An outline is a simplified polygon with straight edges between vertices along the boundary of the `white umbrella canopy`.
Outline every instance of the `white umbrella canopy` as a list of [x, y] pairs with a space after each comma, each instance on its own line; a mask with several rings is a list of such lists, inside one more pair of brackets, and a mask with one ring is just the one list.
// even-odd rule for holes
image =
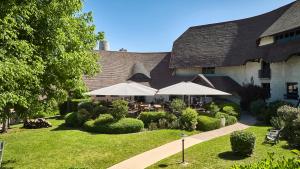
[[106, 87], [89, 92], [85, 93], [87, 95], [92, 95], [90, 96], [98, 95], [102, 95], [107, 96], [111, 95], [124, 96], [153, 96], [156, 94], [157, 90], [150, 87], [145, 86], [140, 84], [134, 83], [120, 83], [115, 85], [114, 85], [107, 87]]
[[215, 89], [201, 85], [191, 82], [182, 82], [175, 84], [161, 89], [156, 93], [159, 95], [205, 95], [203, 96], [210, 95], [231, 95], [231, 94]]

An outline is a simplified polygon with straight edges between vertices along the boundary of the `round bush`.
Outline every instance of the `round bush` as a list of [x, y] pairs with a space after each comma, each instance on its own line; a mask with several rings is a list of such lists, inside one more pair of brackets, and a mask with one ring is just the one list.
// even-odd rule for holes
[[112, 106], [111, 113], [110, 113], [115, 119], [119, 119], [123, 118], [127, 115], [128, 111], [128, 102], [124, 100], [116, 100], [112, 102]]
[[71, 112], [73, 113], [68, 113], [65, 117], [65, 122], [66, 126], [71, 127], [78, 127], [79, 125], [78, 119], [77, 117], [77, 113], [75, 112]]
[[237, 132], [233, 132], [230, 136], [231, 147], [233, 152], [239, 155], [246, 156], [250, 156], [253, 152], [255, 146], [255, 142], [256, 138], [254, 134], [250, 132], [240, 131], [235, 131]]
[[235, 124], [237, 122], [237, 118], [234, 116], [228, 116], [226, 119], [226, 126]]
[[198, 124], [197, 125], [197, 129], [203, 131], [208, 131], [220, 128], [221, 127], [221, 123], [220, 119], [216, 118], [209, 117], [207, 116], [199, 116], [197, 120]]
[[144, 112], [140, 113], [139, 117], [137, 118], [141, 120], [142, 120], [145, 125], [145, 127], [148, 127], [151, 122], [158, 123], [160, 119], [166, 118], [166, 114], [168, 113], [161, 111], [157, 112]]
[[189, 130], [194, 130], [196, 129], [197, 121], [198, 114], [196, 110], [191, 108], [189, 108], [185, 109], [182, 113], [182, 114], [180, 118], [181, 127], [184, 129]]
[[144, 125], [142, 121], [137, 119], [129, 118], [124, 118], [116, 122], [103, 124], [96, 124], [95, 121], [91, 120], [92, 121], [87, 121], [84, 125], [84, 129], [91, 132], [103, 133], [112, 134], [118, 134], [133, 133], [141, 131], [144, 127]]
[[95, 125], [99, 125], [113, 122], [114, 120], [113, 116], [110, 114], [101, 114], [96, 120], [95, 118], [95, 122], [94, 120]]

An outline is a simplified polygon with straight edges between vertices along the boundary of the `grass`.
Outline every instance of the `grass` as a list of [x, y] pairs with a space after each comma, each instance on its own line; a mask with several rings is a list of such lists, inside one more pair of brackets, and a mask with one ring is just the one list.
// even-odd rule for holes
[[288, 157], [295, 157], [290, 150], [286, 149], [287, 145], [286, 141], [282, 141], [278, 144], [274, 146], [267, 144], [263, 144], [264, 139], [266, 132], [267, 134], [268, 127], [263, 127], [255, 126], [257, 127], [252, 127], [246, 130], [253, 132], [257, 137], [255, 149], [254, 154], [250, 157], [245, 158], [237, 156], [231, 153], [230, 140], [229, 135], [217, 138], [194, 146], [186, 150], [185, 157], [188, 164], [184, 165], [180, 164], [181, 157], [181, 153], [179, 153], [161, 161], [149, 167], [150, 168], [187, 168], [208, 169], [229, 168], [235, 164], [241, 164], [250, 163], [264, 159], [268, 157], [268, 152], [275, 152], [275, 157], [279, 157], [283, 156]]
[[[179, 138], [182, 131], [178, 130], [162, 130], [150, 131], [132, 134], [115, 135], [99, 134], [93, 134], [86, 132], [72, 129], [64, 127], [63, 120], [57, 120], [53, 119], [49, 121], [53, 124], [53, 128], [41, 129], [21, 129], [21, 125], [13, 126], [9, 133], [0, 135], [0, 140], [5, 140], [5, 146], [3, 164], [3, 168], [20, 168], [24, 169], [45, 168], [49, 169], [60, 168], [106, 168], [131, 157], [135, 155], [159, 146]], [[193, 134], [193, 132], [184, 132], [187, 134]]]

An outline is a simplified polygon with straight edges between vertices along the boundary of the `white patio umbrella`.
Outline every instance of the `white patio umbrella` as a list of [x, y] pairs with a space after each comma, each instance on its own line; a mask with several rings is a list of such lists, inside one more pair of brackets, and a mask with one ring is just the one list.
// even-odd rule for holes
[[156, 93], [159, 95], [188, 95], [189, 97], [189, 106], [190, 104], [190, 96], [193, 95], [201, 95], [205, 96], [210, 95], [231, 95], [231, 94], [215, 89], [201, 85], [191, 82], [182, 82], [175, 84], [161, 89]]
[[99, 95], [103, 95], [107, 96], [111, 95], [124, 96], [152, 96], [156, 94], [157, 90], [153, 88], [149, 87], [136, 83], [128, 82], [130, 83], [121, 83], [107, 87], [106, 87], [89, 92], [85, 93], [87, 95], [92, 95], [90, 96]]

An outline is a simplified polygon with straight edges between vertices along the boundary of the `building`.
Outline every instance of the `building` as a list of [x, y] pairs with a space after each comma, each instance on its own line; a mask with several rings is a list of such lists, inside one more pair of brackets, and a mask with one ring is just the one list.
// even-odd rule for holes
[[270, 96], [269, 100], [285, 100], [294, 101], [298, 99], [298, 85], [300, 81], [300, 2], [299, 0], [292, 3], [267, 13], [257, 16], [245, 19], [213, 24], [191, 27], [188, 29], [175, 41], [171, 52], [159, 53], [135, 53], [124, 50], [118, 51], [98, 50], [101, 57], [100, 62], [102, 66], [102, 73], [91, 79], [85, 79], [87, 86], [92, 90], [131, 80], [159, 89], [181, 81], [191, 81], [198, 83], [234, 94], [234, 99], [238, 99], [236, 92], [241, 85], [251, 83], [264, 87]]

